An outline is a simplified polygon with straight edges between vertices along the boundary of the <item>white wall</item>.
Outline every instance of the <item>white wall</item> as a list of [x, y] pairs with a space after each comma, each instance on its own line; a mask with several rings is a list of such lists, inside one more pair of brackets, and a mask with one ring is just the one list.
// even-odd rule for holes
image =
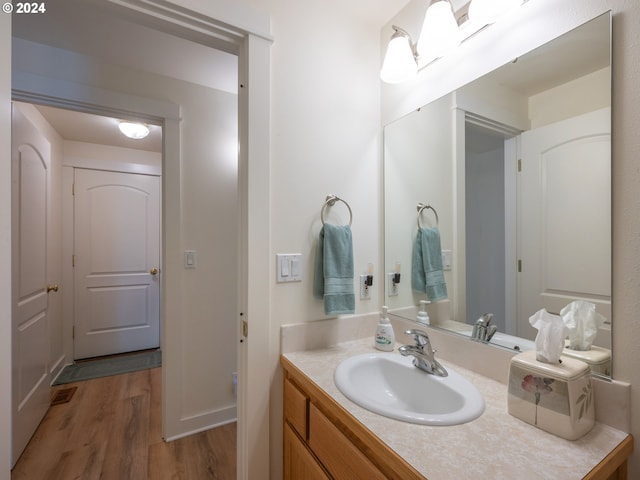
[[84, 142], [65, 140], [63, 145], [64, 157], [64, 164], [68, 166], [111, 169], [125, 168], [132, 173], [154, 173], [160, 174], [162, 166], [162, 152], [154, 152], [135, 149], [96, 144]]
[[531, 121], [531, 128], [536, 128], [597, 110], [611, 105], [611, 68], [605, 68], [530, 97], [528, 102], [529, 117]]
[[[450, 160], [454, 155], [454, 123], [452, 114], [453, 96], [448, 95], [432, 103], [427, 107], [403, 117], [401, 121], [386, 125], [384, 129], [384, 153], [388, 161], [384, 163], [385, 203], [385, 210], [390, 213], [384, 221], [385, 241], [384, 247], [386, 272], [393, 272], [396, 261], [401, 263], [401, 281], [398, 287], [398, 295], [386, 298], [390, 313], [397, 308], [405, 308], [410, 305], [417, 306], [420, 300], [428, 300], [426, 294], [413, 293], [411, 280], [412, 268], [412, 253], [417, 231], [417, 204], [421, 203], [432, 206], [438, 214], [438, 227], [440, 231], [442, 249], [454, 251], [454, 235], [452, 189], [454, 182], [454, 165]], [[434, 211], [424, 209], [420, 217], [420, 225], [424, 227], [437, 226]], [[445, 271], [448, 299], [454, 303], [456, 293], [450, 271]]]
[[[320, 226], [320, 210], [327, 194], [335, 194], [348, 201], [353, 212], [354, 265], [356, 276], [367, 271], [367, 263], [373, 263], [375, 276], [372, 299], [360, 301], [356, 296], [356, 314], [379, 311], [382, 299], [381, 190], [378, 35], [380, 24], [360, 21], [350, 10], [349, 2], [327, 1], [277, 1], [247, 0], [246, 3], [268, 12], [271, 17], [274, 42], [271, 48], [271, 191], [270, 232], [264, 232], [271, 237], [270, 262], [275, 267], [275, 253], [303, 253], [304, 279], [300, 283], [276, 284], [274, 267], [268, 288], [271, 292], [271, 315], [274, 320], [273, 346], [279, 352], [279, 325], [313, 321], [325, 317], [323, 303], [312, 296], [313, 263]], [[277, 366], [273, 365], [270, 430], [271, 478], [281, 478], [282, 420], [281, 377]], [[330, 212], [335, 222], [344, 222], [349, 214], [339, 202]]]
[[[470, 81], [521, 54], [581, 24], [608, 9], [613, 11], [613, 133], [612, 137], [613, 215], [613, 377], [632, 384], [632, 434], [638, 439], [640, 434], [640, 393], [636, 387], [640, 384], [640, 371], [636, 368], [640, 363], [640, 331], [637, 327], [637, 319], [640, 314], [640, 267], [640, 251], [636, 248], [640, 234], [640, 205], [637, 194], [640, 184], [640, 145], [637, 140], [637, 132], [640, 128], [640, 99], [636, 92], [636, 86], [640, 81], [640, 32], [637, 27], [640, 23], [640, 3], [622, 0], [533, 0], [523, 5], [518, 13], [507, 22], [494, 25], [468, 41], [451, 57], [442, 59], [420, 73], [418, 80], [409, 84], [382, 87], [383, 123], [388, 122]], [[640, 477], [640, 453], [636, 451], [631, 457], [629, 478]], [[412, 10], [407, 8], [395, 22], [403, 26], [402, 20], [412, 16]], [[391, 21], [383, 30], [380, 38], [384, 44], [389, 37]], [[414, 12], [421, 7], [413, 1]]]

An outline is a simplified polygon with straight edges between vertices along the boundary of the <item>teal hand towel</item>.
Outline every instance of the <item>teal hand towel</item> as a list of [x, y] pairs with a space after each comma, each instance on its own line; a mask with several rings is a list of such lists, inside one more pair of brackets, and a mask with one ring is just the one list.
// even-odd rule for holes
[[447, 290], [442, 267], [442, 257], [440, 235], [438, 227], [432, 228], [419, 228], [416, 237], [414, 244], [412, 262], [412, 289], [417, 292], [426, 293], [429, 300], [435, 301], [447, 298]]
[[354, 275], [353, 258], [352, 233], [349, 226], [340, 226], [325, 224], [320, 231], [316, 257], [313, 292], [315, 297], [323, 300], [326, 315], [350, 314], [355, 312], [355, 298], [353, 282]]

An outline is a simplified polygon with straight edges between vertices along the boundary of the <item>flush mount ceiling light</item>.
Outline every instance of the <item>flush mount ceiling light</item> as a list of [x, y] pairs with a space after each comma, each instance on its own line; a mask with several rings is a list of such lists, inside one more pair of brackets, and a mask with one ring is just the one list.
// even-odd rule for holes
[[490, 24], [496, 22], [498, 19], [523, 3], [523, 0], [472, 0], [470, 4], [468, 13], [469, 19], [476, 23], [484, 25]]
[[418, 39], [417, 49], [420, 56], [426, 59], [435, 59], [443, 56], [448, 52], [456, 48], [461, 42], [461, 35], [451, 4], [448, 0], [443, 0], [432, 3], [428, 8], [424, 20], [419, 40]]
[[142, 139], [146, 137], [149, 133], [149, 129], [147, 125], [141, 123], [126, 121], [121, 121], [119, 124], [119, 128], [122, 133], [129, 138], [136, 139]]
[[387, 83], [401, 83], [417, 75], [417, 65], [415, 48], [408, 33], [399, 27], [393, 26], [394, 32], [388, 44], [380, 75], [382, 80]]

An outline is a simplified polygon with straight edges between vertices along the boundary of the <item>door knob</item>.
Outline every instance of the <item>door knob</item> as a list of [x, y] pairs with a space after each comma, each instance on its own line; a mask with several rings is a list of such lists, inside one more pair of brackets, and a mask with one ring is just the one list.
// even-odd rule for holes
[[159, 272], [157, 268], [153, 267], [152, 269], [151, 267], [150, 274], [154, 276], [158, 274], [158, 272]]
[[58, 292], [59, 288], [60, 287], [56, 284], [52, 285], [48, 285], [47, 288], [47, 293], [52, 292], [50, 291], [57, 292]]

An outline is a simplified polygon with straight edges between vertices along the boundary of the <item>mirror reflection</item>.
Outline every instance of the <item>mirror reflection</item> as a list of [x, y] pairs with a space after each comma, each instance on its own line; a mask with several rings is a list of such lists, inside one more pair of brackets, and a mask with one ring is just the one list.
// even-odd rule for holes
[[489, 343], [519, 350], [532, 349], [536, 332], [528, 319], [541, 309], [556, 314], [576, 300], [588, 301], [606, 321], [595, 326], [597, 333], [584, 352], [572, 348], [564, 352], [588, 360], [594, 371], [608, 375], [611, 343], [611, 239], [610, 116], [611, 92], [610, 45], [610, 16], [609, 12], [453, 92], [384, 127], [384, 153], [386, 302], [390, 313], [412, 320], [429, 318], [431, 325], [455, 331]]

